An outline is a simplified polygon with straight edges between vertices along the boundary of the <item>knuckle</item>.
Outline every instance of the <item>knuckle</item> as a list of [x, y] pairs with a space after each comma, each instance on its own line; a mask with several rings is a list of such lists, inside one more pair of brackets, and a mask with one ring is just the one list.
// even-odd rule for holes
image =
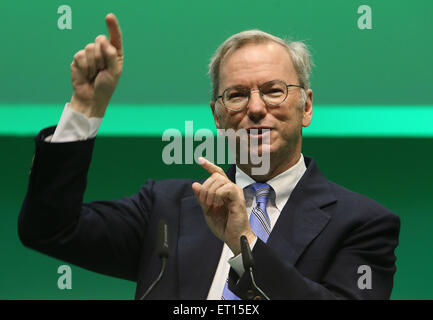
[[113, 49], [109, 48], [107, 51], [107, 55], [108, 57], [113, 59], [117, 56], [117, 52]]
[[232, 183], [226, 176], [222, 175], [220, 175], [219, 178], [220, 181], [223, 182], [225, 183], [223, 184]]
[[81, 50], [79, 51], [74, 55], [74, 59], [78, 59], [82, 58], [84, 54], [84, 50]]
[[115, 47], [114, 46], [110, 44], [107, 49], [107, 53], [110, 55], [115, 56], [117, 55], [117, 51]]
[[90, 43], [85, 46], [85, 51], [89, 51], [94, 49], [94, 44], [92, 43]]
[[217, 172], [213, 172], [215, 173], [212, 173], [211, 177], [214, 179], [218, 179], [221, 175]]
[[102, 40], [104, 36], [103, 35], [99, 35], [95, 38], [95, 42], [98, 42]]

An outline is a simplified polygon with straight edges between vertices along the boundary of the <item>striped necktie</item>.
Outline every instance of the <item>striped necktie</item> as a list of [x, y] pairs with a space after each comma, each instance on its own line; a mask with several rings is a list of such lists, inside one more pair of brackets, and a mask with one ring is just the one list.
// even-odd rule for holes
[[[256, 235], [261, 240], [266, 243], [268, 239], [269, 235], [271, 231], [271, 226], [269, 217], [266, 210], [266, 206], [268, 199], [271, 187], [267, 184], [263, 183], [255, 183], [252, 185], [252, 189], [255, 194], [256, 204], [253, 208], [249, 219], [250, 225], [252, 230]], [[221, 300], [240, 300], [240, 298], [230, 291], [228, 287], [228, 278], [227, 280], [223, 292]]]

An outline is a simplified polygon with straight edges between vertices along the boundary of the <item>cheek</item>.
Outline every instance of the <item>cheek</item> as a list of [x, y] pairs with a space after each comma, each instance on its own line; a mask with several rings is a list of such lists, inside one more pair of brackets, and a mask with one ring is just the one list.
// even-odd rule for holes
[[246, 120], [243, 114], [241, 113], [237, 113], [231, 114], [225, 113], [221, 116], [220, 123], [221, 129], [232, 129], [237, 130], [241, 128], [242, 128], [242, 123], [244, 119]]
[[275, 132], [274, 139], [281, 139], [287, 141], [292, 140], [294, 137], [299, 135], [302, 128], [302, 113], [299, 112], [292, 109], [290, 113], [288, 112], [279, 112], [275, 114], [274, 113], [275, 121], [277, 124], [276, 129], [277, 127], [277, 132]]

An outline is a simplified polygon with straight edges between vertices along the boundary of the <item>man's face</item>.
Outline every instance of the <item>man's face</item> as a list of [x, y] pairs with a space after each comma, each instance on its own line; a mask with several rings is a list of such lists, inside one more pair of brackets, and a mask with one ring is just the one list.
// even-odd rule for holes
[[[270, 147], [271, 159], [279, 158], [283, 161], [298, 151], [300, 152], [301, 142], [301, 127], [310, 125], [312, 114], [312, 90], [307, 91], [307, 100], [305, 108], [300, 108], [301, 98], [300, 88], [289, 86], [287, 99], [278, 106], [267, 106], [260, 96], [258, 91], [252, 92], [247, 108], [238, 112], [227, 110], [222, 104], [221, 98], [217, 100], [218, 107], [211, 101], [211, 106], [217, 127], [221, 129], [238, 129], [266, 128], [270, 129]], [[274, 80], [282, 80], [287, 84], [299, 84], [296, 72], [289, 54], [283, 46], [273, 42], [258, 44], [248, 44], [235, 51], [223, 59], [220, 69], [219, 96], [228, 87], [240, 85], [252, 89], [256, 89], [264, 83]], [[215, 112], [215, 108], [219, 108], [219, 115]]]

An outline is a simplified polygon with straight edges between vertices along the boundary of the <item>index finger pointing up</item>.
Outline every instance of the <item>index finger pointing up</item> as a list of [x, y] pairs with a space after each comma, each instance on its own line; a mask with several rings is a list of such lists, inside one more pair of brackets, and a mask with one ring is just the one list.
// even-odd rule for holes
[[197, 159], [200, 165], [210, 174], [212, 174], [216, 172], [219, 173], [225, 177], [227, 177], [223, 169], [216, 165], [206, 159], [202, 157], [200, 157]]
[[122, 36], [119, 24], [114, 14], [110, 13], [105, 18], [108, 30], [109, 30], [109, 39], [111, 44], [117, 49], [119, 57], [123, 55], [122, 38]]

